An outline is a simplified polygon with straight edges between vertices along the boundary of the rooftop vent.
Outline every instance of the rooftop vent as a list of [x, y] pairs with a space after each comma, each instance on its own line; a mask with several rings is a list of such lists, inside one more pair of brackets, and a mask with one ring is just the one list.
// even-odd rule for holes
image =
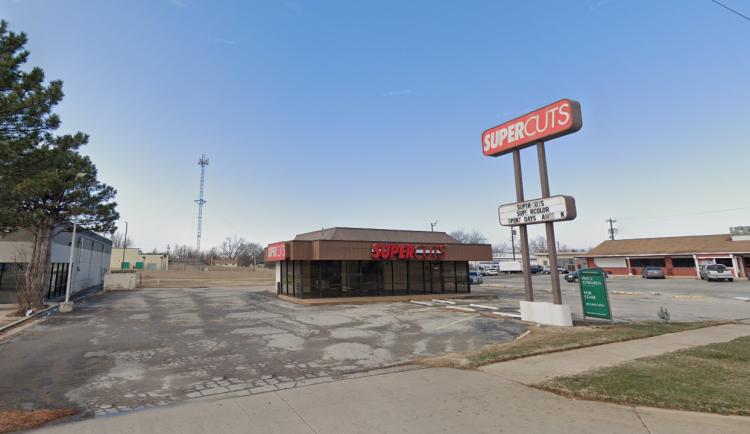
[[736, 227], [731, 227], [730, 232], [732, 241], [750, 241], [750, 226], [740, 226]]

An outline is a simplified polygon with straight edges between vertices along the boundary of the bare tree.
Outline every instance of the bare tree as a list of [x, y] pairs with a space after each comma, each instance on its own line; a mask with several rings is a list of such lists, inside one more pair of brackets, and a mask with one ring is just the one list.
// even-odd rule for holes
[[486, 242], [487, 238], [482, 234], [478, 230], [474, 229], [469, 233], [462, 228], [449, 233], [449, 235], [454, 238], [460, 243], [469, 244], [477, 244]]
[[172, 259], [183, 259], [181, 260], [193, 259], [197, 256], [197, 252], [195, 248], [187, 245], [183, 245], [175, 244], [171, 254]]
[[260, 244], [253, 242], [245, 242], [238, 256], [238, 265], [243, 266], [256, 265], [258, 262], [262, 262], [263, 255], [264, 249]]
[[242, 238], [235, 235], [232, 237], [227, 236], [222, 243], [219, 248], [221, 256], [227, 259], [231, 260], [235, 260], [242, 251], [246, 244], [246, 241]]
[[532, 253], [545, 253], [548, 251], [547, 246], [546, 238], [542, 236], [538, 236], [538, 237], [534, 239], [529, 242], [529, 248]]
[[500, 253], [509, 252], [510, 248], [509, 243], [505, 242], [501, 242], [493, 245], [492, 248], [493, 253]]
[[120, 232], [115, 232], [112, 236], [113, 248], [128, 248], [133, 246], [133, 240], [130, 236], [126, 238], [124, 234]]

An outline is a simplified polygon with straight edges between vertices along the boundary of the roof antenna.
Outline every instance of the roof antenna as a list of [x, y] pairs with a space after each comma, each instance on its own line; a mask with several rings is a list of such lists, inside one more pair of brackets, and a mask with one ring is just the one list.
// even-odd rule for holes
[[437, 225], [438, 221], [437, 219], [435, 222], [431, 222], [430, 224], [431, 228], [431, 231], [434, 232], [434, 227]]

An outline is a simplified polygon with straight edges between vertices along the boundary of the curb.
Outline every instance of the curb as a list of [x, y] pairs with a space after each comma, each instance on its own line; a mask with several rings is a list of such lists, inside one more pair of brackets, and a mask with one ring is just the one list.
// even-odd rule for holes
[[[21, 318], [18, 320], [6, 325], [0, 327], [0, 338], [8, 331], [24, 323], [25, 322], [43, 315], [50, 315], [53, 310], [57, 310], [60, 306], [60, 302], [57, 302], [44, 309], [29, 316]], [[76, 301], [84, 298], [91, 295], [103, 292], [101, 290], [97, 292], [82, 291], [80, 292], [85, 292], [77, 297], [72, 298], [71, 301]]]

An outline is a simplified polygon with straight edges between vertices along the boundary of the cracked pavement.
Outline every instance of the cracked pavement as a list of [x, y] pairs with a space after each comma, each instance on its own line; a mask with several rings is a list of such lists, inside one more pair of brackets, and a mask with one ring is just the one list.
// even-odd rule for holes
[[278, 300], [273, 293], [261, 288], [213, 288], [209, 289], [150, 289], [97, 294], [77, 303], [73, 314], [55, 314], [0, 340], [0, 409], [19, 409], [77, 407], [86, 415], [101, 416], [180, 402], [198, 398], [249, 395], [368, 375], [374, 372], [415, 369], [407, 363], [420, 358], [451, 352], [475, 349], [490, 343], [512, 340], [527, 329], [518, 321], [491, 318], [408, 303], [385, 303], [358, 305], [302, 306]]

